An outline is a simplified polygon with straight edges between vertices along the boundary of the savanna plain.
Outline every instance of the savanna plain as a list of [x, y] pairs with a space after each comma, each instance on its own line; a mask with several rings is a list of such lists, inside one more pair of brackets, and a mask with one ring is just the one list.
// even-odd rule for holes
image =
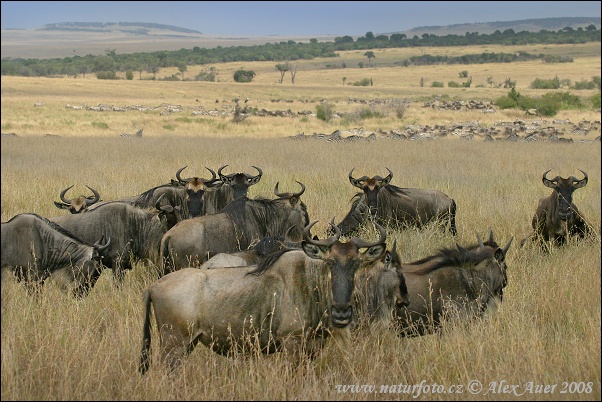
[[[73, 184], [72, 195], [88, 194], [85, 184], [99, 191], [103, 201], [134, 195], [173, 179], [178, 168], [188, 166], [183, 175], [208, 177], [208, 170], [228, 165], [227, 172], [254, 172], [253, 164], [265, 172], [260, 182], [250, 188], [249, 195], [273, 198], [276, 182], [281, 191], [298, 191], [297, 180], [307, 187], [302, 197], [311, 219], [320, 221], [311, 231], [324, 238], [329, 220], [341, 221], [355, 192], [347, 177], [353, 167], [355, 176], [386, 175], [388, 166], [396, 186], [440, 190], [456, 200], [458, 236], [443, 233], [436, 228], [388, 230], [388, 248], [396, 241], [402, 261], [409, 262], [432, 254], [442, 247], [471, 244], [491, 231], [502, 246], [514, 238], [507, 255], [508, 281], [503, 301], [495, 313], [468, 323], [447, 325], [437, 334], [405, 339], [383, 327], [353, 331], [350, 354], [342, 355], [333, 347], [327, 347], [315, 361], [303, 360], [299, 364], [284, 354], [222, 357], [199, 345], [175, 375], [169, 376], [157, 359], [157, 332], [153, 332], [153, 364], [145, 377], [137, 372], [142, 335], [143, 290], [155, 280], [151, 262], [137, 262], [121, 287], [116, 287], [110, 270], [106, 270], [88, 296], [79, 301], [62, 291], [61, 277], [49, 280], [35, 298], [9, 275], [2, 275], [1, 400], [306, 400], [411, 400], [601, 400], [600, 196], [601, 155], [599, 131], [573, 137], [572, 143], [459, 140], [453, 136], [429, 141], [381, 139], [333, 144], [319, 139], [294, 140], [287, 137], [299, 134], [402, 129], [409, 125], [448, 125], [473, 121], [492, 128], [497, 122], [542, 120], [513, 109], [484, 114], [474, 110], [442, 111], [421, 107], [425, 101], [434, 99], [491, 101], [508, 93], [508, 89], [486, 84], [488, 76], [495, 81], [516, 80], [519, 93], [540, 97], [545, 91], [528, 88], [534, 78], [588, 80], [600, 72], [600, 45], [498, 47], [494, 51], [571, 54], [575, 63], [545, 64], [538, 62], [425, 67], [392, 65], [412, 53], [483, 53], [483, 47], [378, 50], [370, 68], [323, 69], [331, 60], [299, 61], [295, 85], [286, 74], [283, 84], [273, 62], [216, 64], [217, 82], [151, 80], [143, 74], [133, 80], [103, 81], [94, 77], [48, 78], [1, 77], [1, 122], [3, 135], [1, 141], [1, 216], [4, 223], [18, 213], [33, 212], [48, 217], [68, 213], [53, 206], [61, 190]], [[596, 235], [545, 252], [531, 243], [520, 249], [519, 242], [531, 232], [531, 221], [539, 199], [551, 193], [541, 182], [543, 172], [551, 169], [550, 176], [590, 176], [586, 186], [574, 192], [574, 201]], [[404, 99], [407, 105], [402, 117], [380, 105], [378, 117], [324, 121], [297, 111], [315, 111], [320, 102], [331, 102], [338, 112], [355, 112], [366, 106], [348, 100]], [[236, 123], [231, 114], [193, 116], [190, 111], [200, 108], [232, 111], [234, 98], [248, 99], [248, 106], [273, 110], [293, 110], [294, 116], [250, 116]], [[69, 108], [65, 105], [178, 105], [181, 111], [162, 115], [163, 109], [96, 112]], [[457, 80], [461, 70], [467, 70], [474, 79], [471, 88], [431, 88], [428, 82]], [[600, 109], [561, 111], [554, 119], [600, 121]], [[252, 83], [234, 83], [232, 73], [241, 67], [258, 73]], [[343, 52], [337, 62], [351, 66], [366, 60], [362, 52]], [[189, 66], [183, 78], [192, 77], [209, 67]], [[347, 85], [365, 78], [373, 79], [372, 87]], [[133, 133], [142, 128], [143, 137], [121, 138], [119, 133]], [[400, 385], [418, 385], [405, 394], [396, 392]], [[158, 77], [171, 76], [177, 71], [160, 71]], [[574, 91], [587, 99], [594, 92]], [[369, 385], [375, 389], [342, 387]]]

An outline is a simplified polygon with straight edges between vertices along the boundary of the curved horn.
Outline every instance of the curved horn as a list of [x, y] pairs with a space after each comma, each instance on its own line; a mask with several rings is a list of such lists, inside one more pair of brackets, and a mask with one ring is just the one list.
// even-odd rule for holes
[[201, 179], [201, 180], [204, 184], [213, 183], [215, 180], [216, 182], [217, 177], [216, 172], [211, 169], [207, 167], [205, 168], [210, 171], [212, 175], [212, 178], [210, 179]]
[[298, 181], [295, 181], [301, 186], [301, 190], [299, 192], [293, 193], [292, 197], [299, 197], [305, 192], [305, 188], [306, 189], [304, 184]]
[[362, 189], [363, 189], [359, 180], [354, 178], [352, 175], [352, 173], [355, 168], [352, 168], [348, 175], [349, 180], [351, 184], [355, 187]]
[[181, 168], [176, 172], [176, 177], [179, 182], [182, 183], [186, 183], [191, 180], [191, 178], [183, 179], [181, 178], [180, 173], [188, 166], [185, 166]]
[[70, 204], [72, 200], [70, 198], [69, 200], [64, 198], [66, 192], [74, 186], [74, 185], [71, 186], [61, 191], [60, 196], [60, 198], [64, 203], [69, 204]]
[[98, 192], [92, 188], [86, 185], [86, 186], [93, 194], [95, 198], [92, 200], [85, 198], [85, 201], [88, 206], [93, 204], [99, 201], [100, 200], [100, 196]]
[[222, 170], [228, 166], [230, 165], [225, 165], [221, 167], [218, 170], [218, 174], [221, 180], [222, 179], [223, 181], [223, 177], [224, 175], [222, 174]]
[[104, 245], [100, 243], [103, 240], [104, 236], [104, 234], [98, 241], [93, 244], [93, 247], [97, 248], [99, 252], [101, 252], [108, 248], [109, 244], [110, 246], [111, 241], [110, 237], [108, 238], [106, 243]]
[[551, 180], [546, 177], [547, 175], [551, 170], [551, 169], [545, 172], [544, 172], [542, 180], [545, 186], [547, 187], [554, 188], [557, 180], [558, 178], [558, 176], [555, 178]]
[[392, 180], [393, 176], [393, 174], [391, 170], [387, 167], [385, 167], [388, 172], [389, 172], [388, 176], [383, 179], [383, 181], [388, 183], [389, 182]]
[[260, 168], [256, 166], [251, 166], [254, 168], [258, 171], [258, 175], [255, 176], [255, 177], [258, 181], [260, 177], [261, 178], [263, 174], [262, 170]]
[[160, 201], [162, 200], [165, 195], [165, 193], [164, 193], [162, 194], [160, 195], [162, 196], [159, 196], [156, 202], [155, 207], [157, 210], [161, 210], [161, 205]]
[[313, 240], [311, 237], [310, 229], [319, 221], [315, 221], [306, 226], [303, 232], [303, 238], [305, 242], [319, 246], [330, 246], [340, 238], [341, 232], [339, 228], [334, 224], [334, 217], [333, 220], [330, 224], [336, 233], [332, 236], [323, 240]]
[[574, 177], [572, 177], [572, 181], [576, 189], [584, 187], [587, 183], [588, 181], [588, 177], [587, 173], [580, 169], [579, 170], [583, 173], [584, 177], [583, 179], [579, 180]]
[[488, 242], [491, 247], [494, 243], [495, 244], [493, 233], [492, 229], [490, 229]]
[[375, 222], [374, 221], [374, 225], [378, 228], [380, 235], [380, 239], [375, 242], [369, 242], [363, 239], [357, 238], [353, 238], [352, 241], [356, 244], [358, 248], [371, 247], [380, 244], [384, 244], [386, 241], [387, 234], [386, 233], [386, 229], [382, 226]]

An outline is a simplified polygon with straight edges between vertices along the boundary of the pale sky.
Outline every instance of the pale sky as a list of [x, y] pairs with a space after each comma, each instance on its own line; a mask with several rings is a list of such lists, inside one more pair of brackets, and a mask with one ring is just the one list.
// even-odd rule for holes
[[601, 1], [478, 1], [289, 1], [155, 1], [1, 1], [1, 29], [35, 29], [51, 23], [70, 22], [138, 22], [164, 24], [193, 30], [210, 35], [264, 36], [271, 35], [293, 36], [344, 35], [362, 35], [370, 31], [376, 35], [406, 30], [423, 26], [442, 26], [467, 23], [477, 23], [559, 17], [600, 17]]

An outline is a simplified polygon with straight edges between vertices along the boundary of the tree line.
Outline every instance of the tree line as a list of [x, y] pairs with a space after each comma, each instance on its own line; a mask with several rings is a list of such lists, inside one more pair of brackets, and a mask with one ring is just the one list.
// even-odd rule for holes
[[[508, 45], [549, 44], [576, 44], [601, 41], [601, 32], [592, 24], [584, 28], [573, 29], [569, 26], [557, 31], [542, 30], [537, 32], [506, 30], [502, 32], [498, 30], [491, 34], [482, 34], [468, 32], [464, 35], [451, 35], [439, 36], [427, 33], [409, 38], [405, 34], [375, 35], [370, 31], [354, 40], [351, 36], [335, 37], [334, 42], [319, 42], [314, 37], [307, 43], [296, 42], [292, 40], [276, 43], [267, 43], [263, 45], [204, 48], [196, 46], [191, 49], [182, 49], [174, 51], [161, 51], [141, 53], [117, 54], [115, 49], [107, 49], [104, 55], [92, 55], [47, 59], [2, 58], [0, 62], [0, 74], [15, 76], [75, 76], [93, 73], [100, 78], [115, 78], [117, 72], [126, 72], [129, 79], [134, 73], [151, 72], [154, 78], [161, 68], [176, 67], [184, 74], [188, 66], [242, 61], [260, 61], [289, 62], [319, 58], [336, 58], [338, 51], [406, 47], [468, 46], [489, 44]], [[417, 59], [407, 63], [423, 63], [426, 61]], [[369, 63], [371, 58], [367, 55]]]

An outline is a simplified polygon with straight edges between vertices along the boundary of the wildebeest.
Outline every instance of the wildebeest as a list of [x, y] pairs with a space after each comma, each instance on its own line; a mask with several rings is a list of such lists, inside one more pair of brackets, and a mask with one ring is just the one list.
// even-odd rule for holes
[[352, 185], [363, 191], [354, 196], [351, 209], [338, 226], [345, 236], [355, 232], [369, 220], [373, 220], [387, 227], [405, 227], [410, 226], [421, 227], [431, 222], [439, 222], [455, 236], [457, 233], [455, 221], [456, 209], [456, 202], [447, 195], [437, 190], [429, 190], [410, 188], [401, 188], [390, 184], [393, 175], [390, 169], [386, 168], [389, 173], [386, 177], [376, 176], [369, 178], [365, 176], [358, 178], [352, 177], [353, 169], [349, 172], [348, 178]]
[[219, 180], [215, 172], [211, 168], [205, 167], [212, 173], [212, 178], [206, 179], [197, 177], [183, 178], [179, 175], [188, 166], [184, 166], [176, 172], [177, 183], [184, 188], [185, 194], [185, 198], [188, 209], [189, 217], [197, 217], [205, 214], [205, 199], [207, 192], [215, 191], [218, 190], [223, 183]]
[[123, 202], [116, 201], [103, 204], [83, 214], [57, 216], [48, 219], [60, 225], [84, 240], [89, 242], [93, 239], [97, 239], [104, 235], [106, 239], [111, 237], [111, 244], [106, 252], [107, 258], [103, 261], [106, 267], [113, 269], [114, 276], [118, 283], [122, 281], [125, 270], [132, 270], [132, 260], [149, 260], [154, 264], [158, 264], [159, 247], [163, 234], [179, 221], [176, 208], [169, 205], [157, 205], [158, 211], [138, 208]]
[[61, 203], [54, 201], [55, 206], [60, 209], [68, 209], [70, 213], [75, 214], [80, 213], [88, 209], [92, 205], [100, 201], [100, 196], [98, 192], [92, 188], [86, 185], [87, 188], [92, 191], [93, 195], [91, 196], [85, 196], [81, 195], [72, 199], [66, 199], [65, 196], [66, 192], [71, 189], [75, 185], [73, 185], [61, 191], [60, 195]]
[[229, 165], [224, 165], [218, 169], [219, 180], [223, 183], [216, 191], [207, 192], [205, 195], [204, 210], [204, 214], [215, 214], [221, 212], [226, 205], [236, 199], [247, 197], [249, 187], [259, 182], [264, 172], [259, 167], [253, 166], [259, 174], [255, 175], [241, 172], [225, 175], [221, 172]]
[[484, 244], [478, 235], [478, 244], [464, 248], [457, 244], [455, 248], [442, 248], [435, 254], [413, 262], [401, 264], [401, 271], [405, 279], [409, 297], [406, 316], [401, 319], [400, 332], [405, 335], [421, 335], [429, 333], [440, 326], [445, 319], [474, 317], [483, 315], [488, 311], [493, 311], [503, 299], [503, 289], [508, 285], [506, 256], [513, 239], [513, 237], [502, 250], [494, 240], [492, 231], [490, 231], [489, 238]]
[[303, 228], [309, 223], [309, 218], [305, 204], [301, 201], [300, 196], [305, 192], [305, 186], [298, 181], [302, 188], [299, 192], [291, 193], [285, 193], [279, 192], [277, 183], [273, 192], [278, 198], [272, 200], [260, 198], [250, 199], [243, 198], [231, 202], [221, 213], [183, 220], [165, 233], [161, 242], [161, 259], [164, 264], [164, 272], [170, 272], [178, 269], [202, 264], [206, 260], [219, 253], [228, 253], [247, 249], [252, 242], [267, 236], [283, 236], [288, 232], [293, 241], [301, 240]]
[[528, 239], [537, 239], [543, 247], [549, 242], [558, 245], [564, 245], [570, 236], [577, 236], [583, 239], [587, 234], [592, 233], [591, 226], [586, 222], [576, 206], [573, 202], [573, 194], [575, 190], [584, 187], [588, 181], [588, 177], [587, 173], [581, 170], [584, 176], [583, 180], [572, 176], [565, 178], [558, 176], [552, 179], [548, 179], [547, 175], [551, 170], [545, 171], [542, 178], [543, 184], [553, 190], [550, 196], [541, 198], [532, 221], [533, 234], [521, 241], [521, 247]]
[[286, 250], [295, 249], [300, 249], [301, 245], [301, 241], [293, 242], [287, 232], [286, 236], [268, 236], [261, 239], [256, 243], [252, 245], [246, 250], [229, 253], [219, 253], [210, 258], [201, 265], [199, 269], [211, 269], [218, 268], [257, 265], [270, 254]]
[[103, 268], [101, 261], [105, 250], [111, 243], [111, 239], [106, 237], [106, 244], [101, 244], [103, 237], [99, 236], [95, 238], [96, 242], [91, 244], [81, 240], [69, 231], [50, 221], [35, 214], [25, 213], [14, 216], [7, 222], [1, 222], [1, 268], [3, 273], [7, 270], [11, 270], [19, 281], [23, 280], [30, 289], [36, 284], [41, 285], [52, 273], [62, 270], [67, 273], [72, 285], [73, 294], [79, 297], [85, 296], [94, 285], [101, 273]]
[[[153, 306], [159, 335], [161, 359], [173, 370], [181, 361], [200, 342], [217, 353], [227, 355], [232, 352], [247, 352], [258, 350], [266, 354], [284, 350], [294, 353], [304, 352], [312, 358], [323, 347], [331, 329], [347, 328], [353, 319], [354, 274], [364, 265], [384, 260], [386, 235], [384, 228], [380, 228], [381, 236], [375, 243], [356, 238], [344, 243], [339, 241], [340, 231], [326, 240], [312, 240], [309, 231], [316, 221], [304, 228], [302, 250], [289, 251], [262, 267], [257, 266], [204, 270], [192, 268], [185, 268], [162, 277], [146, 290], [144, 298], [145, 309], [139, 371], [143, 374], [148, 370], [150, 362], [151, 332], [150, 313]], [[405, 297], [399, 292], [385, 294], [394, 301], [382, 304], [391, 307]], [[386, 311], [381, 317], [391, 317]]]

